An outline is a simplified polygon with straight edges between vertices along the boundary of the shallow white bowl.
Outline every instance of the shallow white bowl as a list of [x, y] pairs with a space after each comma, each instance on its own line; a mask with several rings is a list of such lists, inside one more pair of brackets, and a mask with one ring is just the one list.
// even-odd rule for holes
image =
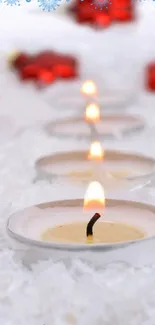
[[[102, 116], [99, 122], [95, 124], [95, 128], [97, 133], [97, 137], [105, 139], [106, 138], [116, 137], [116, 138], [131, 134], [140, 130], [144, 129], [145, 125], [144, 119], [139, 116], [130, 115], [124, 114], [107, 114]], [[89, 124], [85, 121], [83, 116], [81, 117], [75, 117], [69, 118], [53, 121], [48, 123], [45, 127], [46, 132], [51, 135], [60, 137], [89, 138], [91, 137], [91, 129]]]
[[[155, 175], [155, 160], [149, 157], [136, 154], [122, 152], [109, 150], [106, 150], [104, 156], [103, 162], [94, 165], [92, 161], [88, 160], [88, 151], [76, 151], [60, 153], [42, 157], [36, 161], [35, 167], [37, 172], [37, 179], [46, 179], [52, 181], [56, 178], [67, 181], [67, 183], [71, 183], [77, 186], [85, 186], [88, 182], [97, 177], [98, 181], [103, 184], [105, 190], [115, 190], [120, 188], [132, 188], [139, 185], [144, 186], [152, 181]], [[87, 177], [88, 170], [92, 171], [92, 176]], [[78, 172], [82, 173], [78, 178], [77, 176], [73, 174]], [[121, 172], [124, 173], [128, 174], [128, 176], [121, 176]], [[115, 173], [119, 173], [117, 177], [115, 177]], [[86, 173], [86, 177], [82, 176], [83, 175]], [[109, 176], [111, 172], [112, 177]]]
[[126, 242], [117, 244], [118, 243], [106, 244], [102, 243], [98, 244], [79, 244], [52, 242], [44, 242], [41, 237], [43, 232], [47, 229], [63, 223], [82, 221], [89, 221], [94, 211], [87, 213], [85, 216], [82, 209], [83, 205], [83, 199], [79, 199], [75, 200], [70, 200], [50, 202], [41, 204], [25, 209], [14, 214], [9, 219], [7, 225], [7, 232], [12, 241], [12, 246], [22, 253], [22, 258], [29, 263], [37, 260], [51, 258], [55, 260], [80, 258], [94, 263], [101, 264], [108, 261], [118, 260], [127, 261], [138, 259], [138, 253], [140, 258], [142, 253], [146, 253], [138, 250], [149, 244], [151, 240], [155, 241], [155, 207], [150, 205], [144, 204], [137, 202], [108, 199], [106, 201], [106, 208], [104, 214], [104, 220], [106, 221], [121, 222], [138, 228], [145, 233], [145, 238], [139, 240]]

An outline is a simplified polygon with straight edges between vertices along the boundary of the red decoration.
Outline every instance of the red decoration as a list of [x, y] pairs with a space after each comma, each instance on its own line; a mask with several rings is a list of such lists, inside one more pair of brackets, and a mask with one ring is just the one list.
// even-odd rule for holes
[[93, 5], [93, 0], [76, 0], [75, 4], [69, 10], [75, 17], [76, 20], [80, 23], [88, 23], [95, 26], [99, 26], [102, 28], [108, 27], [112, 22], [129, 22], [135, 19], [134, 2], [135, 1], [129, 0], [109, 0], [110, 4], [106, 6], [103, 6], [101, 10], [100, 7], [97, 7], [97, 1], [101, 1], [99, 0], [94, 0], [94, 4]]
[[25, 66], [20, 69], [19, 72], [20, 76], [22, 80], [26, 80], [31, 79], [36, 80], [38, 77], [39, 70], [39, 66], [38, 66], [34, 64], [29, 64]]
[[148, 65], [146, 69], [146, 88], [150, 91], [154, 92], [155, 90], [155, 62], [153, 62], [149, 64]]
[[85, 22], [92, 23], [94, 22], [95, 14], [94, 8], [91, 6], [90, 5], [87, 1], [85, 2], [86, 1], [82, 2], [81, 2], [78, 8], [78, 11], [76, 15], [76, 20], [80, 22]]
[[104, 12], [100, 12], [100, 14], [99, 12], [97, 16], [96, 14], [96, 18], [95, 20], [97, 25], [101, 27], [104, 26], [102, 27], [107, 27], [111, 24], [112, 20], [111, 15], [109, 15], [109, 13]]
[[112, 16], [115, 21], [124, 22], [129, 22], [134, 20], [135, 18], [134, 1], [128, 0], [112, 0], [111, 8], [111, 12]]
[[16, 56], [13, 63], [14, 67], [18, 69], [22, 68], [22, 67], [30, 61], [30, 57], [26, 54], [21, 52], [21, 53]]
[[77, 74], [74, 68], [73, 67], [66, 64], [67, 65], [63, 64], [57, 64], [54, 69], [55, 75], [60, 78], [72, 78], [77, 76]]
[[78, 76], [78, 65], [76, 59], [69, 55], [63, 55], [59, 53], [52, 51], [44, 51], [34, 56], [24, 53], [20, 53], [12, 62], [12, 66], [17, 70], [22, 80], [33, 80], [38, 81], [45, 84], [49, 84], [59, 78], [67, 79], [68, 78], [74, 78]]
[[44, 83], [47, 84], [51, 84], [54, 80], [55, 82], [56, 76], [55, 78], [54, 72], [46, 69], [42, 69], [40, 70], [39, 71], [39, 75], [38, 73], [39, 77], [39, 80]]

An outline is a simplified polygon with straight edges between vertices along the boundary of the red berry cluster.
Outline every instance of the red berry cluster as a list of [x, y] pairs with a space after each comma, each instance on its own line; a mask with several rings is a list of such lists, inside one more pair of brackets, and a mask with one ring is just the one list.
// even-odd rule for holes
[[155, 62], [151, 62], [151, 63], [147, 65], [146, 72], [146, 88], [150, 91], [155, 92]]
[[30, 55], [23, 52], [19, 53], [16, 57], [12, 62], [12, 67], [14, 67], [22, 80], [28, 80], [39, 81], [45, 84], [49, 84], [53, 83], [56, 79], [63, 79], [74, 78], [78, 76], [78, 64], [76, 59], [71, 56], [67, 55], [63, 55], [52, 51], [44, 51], [36, 55]]
[[129, 22], [135, 19], [134, 2], [135, 1], [129, 0], [111, 0], [107, 1], [107, 6], [103, 5], [101, 11], [101, 6], [96, 2], [101, 0], [76, 0], [76, 2], [73, 7], [69, 9], [72, 13], [77, 21], [80, 23], [88, 23], [95, 26], [99, 26], [103, 28], [108, 26], [114, 22]]

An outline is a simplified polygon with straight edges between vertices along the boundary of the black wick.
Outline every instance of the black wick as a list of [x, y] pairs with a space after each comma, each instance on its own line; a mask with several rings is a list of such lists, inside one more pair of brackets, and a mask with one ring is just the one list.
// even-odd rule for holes
[[87, 225], [86, 233], [87, 237], [92, 236], [93, 236], [93, 227], [96, 222], [101, 216], [99, 213], [95, 213], [95, 214], [91, 219]]

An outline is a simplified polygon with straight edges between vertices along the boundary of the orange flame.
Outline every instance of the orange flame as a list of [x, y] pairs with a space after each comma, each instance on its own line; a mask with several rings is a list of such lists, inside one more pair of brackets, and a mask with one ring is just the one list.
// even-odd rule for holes
[[91, 96], [95, 96], [97, 94], [97, 90], [96, 86], [94, 82], [90, 80], [86, 80], [83, 84], [81, 88], [81, 91], [83, 95]]
[[90, 183], [86, 192], [84, 202], [84, 210], [98, 209], [97, 210], [101, 209], [103, 210], [105, 207], [105, 199], [104, 190], [102, 186], [99, 182], [95, 181], [94, 181]]
[[100, 110], [98, 105], [94, 103], [87, 105], [86, 108], [85, 117], [88, 122], [94, 122], [94, 123], [99, 121], [100, 119]]
[[104, 156], [104, 151], [100, 143], [101, 142], [96, 142], [98, 141], [94, 142], [93, 142], [90, 147], [89, 156], [88, 154], [88, 159], [93, 160], [95, 160], [99, 161], [103, 160]]

